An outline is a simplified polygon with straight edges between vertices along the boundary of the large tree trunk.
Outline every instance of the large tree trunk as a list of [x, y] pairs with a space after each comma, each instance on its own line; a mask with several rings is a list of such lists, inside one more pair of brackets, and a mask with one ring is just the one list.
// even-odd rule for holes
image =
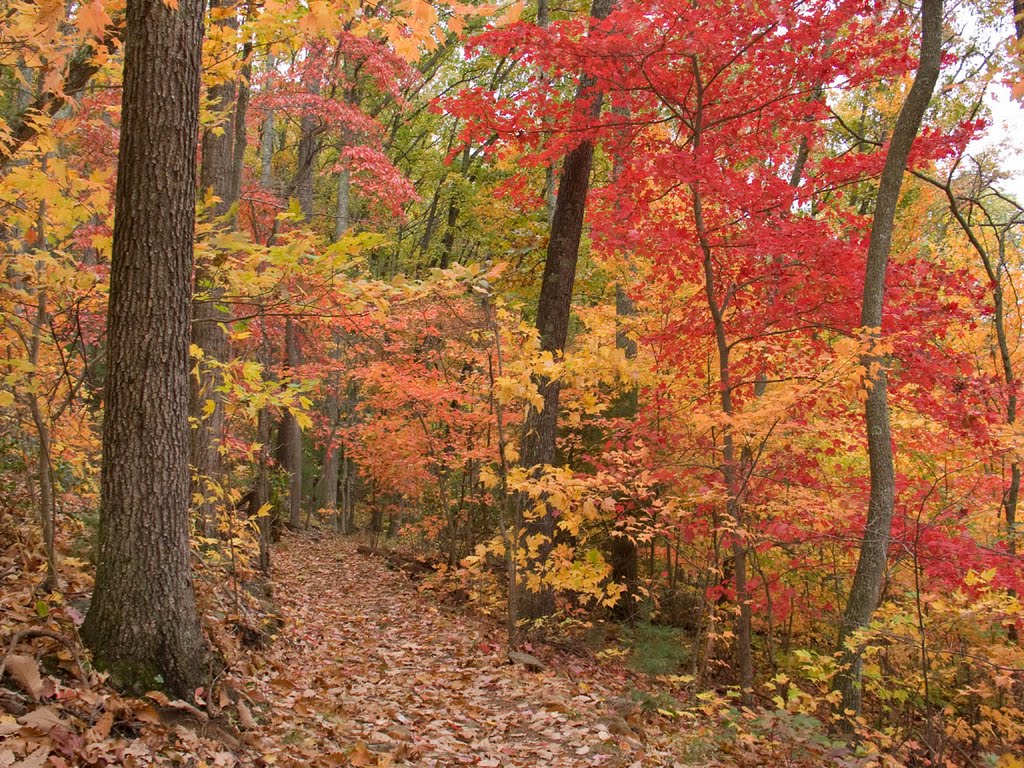
[[[836, 677], [835, 686], [842, 695], [839, 712], [859, 713], [861, 704], [861, 649], [846, 647], [850, 635], [868, 624], [877, 607], [886, 570], [895, 498], [895, 475], [887, 389], [888, 359], [884, 356], [869, 352], [861, 360], [866, 371], [877, 368], [878, 373], [870, 383], [865, 409], [870, 471], [870, 497], [865, 529], [853, 582], [844, 614], [839, 640], [843, 671]], [[908, 157], [939, 75], [941, 61], [943, 0], [923, 0], [920, 60], [914, 82], [897, 118], [876, 197], [876, 205], [869, 241], [863, 298], [861, 323], [875, 339], [880, 339], [884, 313], [885, 284], [896, 210]]]
[[163, 684], [175, 693], [188, 698], [206, 677], [208, 651], [200, 626], [190, 574], [188, 529], [189, 491], [188, 357], [203, 13], [199, 0], [180, 0], [174, 10], [161, 0], [128, 0], [122, 111], [108, 317], [108, 356], [101, 479], [101, 507], [96, 585], [82, 634], [99, 668], [108, 669], [115, 683], [140, 693]]
[[[542, 350], [552, 352], [556, 359], [564, 355], [581, 237], [594, 150], [593, 141], [586, 140], [568, 153], [564, 159], [551, 226], [536, 321]], [[524, 424], [521, 451], [521, 465], [529, 468], [553, 464], [555, 457], [560, 384], [541, 376], [536, 382], [544, 403], [541, 409], [530, 408]], [[554, 597], [550, 587], [535, 592], [525, 591], [520, 604], [524, 617], [534, 619], [552, 614], [554, 607]], [[540, 548], [539, 559], [542, 563], [549, 555], [555, 534], [555, 518], [549, 512], [538, 519], [526, 520], [525, 536], [542, 535], [548, 542]], [[591, 17], [604, 20], [610, 13], [615, 0], [593, 0]], [[577, 99], [589, 98], [587, 92], [594, 85], [588, 77], [580, 82]], [[591, 114], [595, 116], [600, 112], [601, 97], [594, 97]]]

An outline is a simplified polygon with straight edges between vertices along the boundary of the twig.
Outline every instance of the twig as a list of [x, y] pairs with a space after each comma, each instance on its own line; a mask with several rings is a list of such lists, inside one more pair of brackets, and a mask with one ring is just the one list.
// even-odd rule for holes
[[88, 686], [89, 681], [73, 641], [61, 634], [51, 630], [36, 628], [29, 628], [16, 633], [12, 638], [3, 657], [0, 661], [0, 678], [2, 678], [6, 668], [7, 661], [19, 644], [28, 639], [36, 637], [45, 637], [58, 641], [68, 649], [76, 666], [78, 679], [83, 685]]

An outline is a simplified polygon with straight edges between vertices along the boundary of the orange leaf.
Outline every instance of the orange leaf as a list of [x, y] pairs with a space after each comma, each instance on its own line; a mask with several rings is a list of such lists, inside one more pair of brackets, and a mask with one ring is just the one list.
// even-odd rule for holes
[[93, 0], [93, 2], [85, 4], [79, 7], [77, 15], [78, 27], [85, 36], [100, 39], [104, 37], [106, 28], [113, 23], [102, 4], [101, 0]]

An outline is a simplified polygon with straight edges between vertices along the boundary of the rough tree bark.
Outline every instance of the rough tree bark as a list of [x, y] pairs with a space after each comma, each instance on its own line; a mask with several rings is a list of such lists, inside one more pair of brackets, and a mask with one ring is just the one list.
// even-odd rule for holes
[[[587, 140], [577, 145], [564, 159], [550, 231], [536, 321], [542, 350], [552, 352], [556, 359], [561, 357], [565, 350], [578, 257], [594, 150], [594, 142]], [[542, 377], [536, 381], [544, 403], [541, 409], [530, 408], [524, 424], [521, 451], [521, 465], [531, 467], [554, 463], [560, 386], [558, 382]], [[535, 619], [551, 614], [554, 609], [554, 597], [549, 587], [536, 592], [524, 592], [521, 604], [524, 617]], [[549, 543], [538, 552], [541, 561], [548, 556], [555, 531], [554, 517], [549, 513], [537, 519], [528, 520], [525, 526], [527, 536], [542, 534]], [[591, 115], [597, 117], [601, 108], [601, 94], [591, 95], [592, 80], [585, 76], [578, 87], [577, 100], [592, 98]], [[590, 16], [599, 20], [607, 17], [614, 6], [614, 0], [593, 0]]]
[[189, 489], [188, 358], [203, 11], [200, 0], [180, 0], [175, 10], [161, 0], [128, 0], [122, 111], [108, 317], [108, 356], [101, 478], [101, 508], [96, 586], [82, 632], [98, 666], [109, 671], [117, 684], [140, 693], [163, 684], [172, 691], [188, 698], [206, 675], [208, 651], [200, 626], [190, 574], [188, 529]]
[[[878, 371], [870, 383], [865, 409], [870, 475], [870, 493], [866, 524], [854, 578], [843, 617], [838, 646], [843, 670], [836, 678], [834, 686], [841, 693], [840, 712], [860, 713], [861, 699], [861, 649], [846, 646], [850, 635], [868, 624], [878, 604], [886, 569], [895, 499], [895, 473], [887, 389], [887, 357], [868, 351], [861, 360], [865, 369]], [[886, 276], [896, 211], [910, 150], [919, 130], [940, 72], [943, 22], [943, 0], [922, 0], [922, 35], [918, 68], [913, 84], [901, 109], [892, 135], [876, 197], [876, 204], [869, 240], [861, 319], [861, 324], [874, 339], [880, 338], [884, 314]]]

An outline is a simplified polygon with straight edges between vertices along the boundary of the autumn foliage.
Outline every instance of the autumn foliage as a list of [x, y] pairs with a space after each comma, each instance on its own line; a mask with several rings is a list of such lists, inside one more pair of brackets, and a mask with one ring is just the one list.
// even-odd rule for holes
[[[280, 629], [260, 585], [275, 580], [275, 548], [288, 527], [284, 572], [296, 594], [337, 566], [310, 530], [426, 562], [421, 599], [457, 604], [500, 639], [512, 649], [572, 651], [599, 684], [634, 687], [629, 733], [656, 722], [649, 755], [626, 737], [615, 759], [718, 760], [721, 764], [1017, 766], [1024, 747], [1024, 580], [1018, 519], [1022, 441], [1018, 435], [1024, 206], [1010, 148], [996, 148], [992, 100], [1020, 98], [1020, 49], [1006, 5], [977, 2], [945, 8], [941, 75], [905, 169], [886, 270], [882, 327], [861, 327], [866, 261], [879, 181], [895, 125], [917, 69], [921, 18], [914, 7], [884, 0], [617, 2], [605, 16], [577, 3], [267, 2], [213, 4], [206, 12], [199, 162], [222, 159], [198, 184], [192, 322], [192, 559], [202, 622], [231, 684], [184, 703], [228, 711], [230, 726], [254, 733], [253, 696], [308, 699], [267, 645]], [[91, 764], [86, 742], [109, 743], [112, 725], [179, 699], [111, 704], [91, 721], [86, 708], [103, 685], [76, 636], [88, 604], [97, 526], [124, 22], [123, 2], [10, 3], [0, 24], [0, 238], [6, 279], [0, 289], [0, 562], [4, 593], [0, 736], [31, 708], [46, 706], [82, 744], [53, 750], [52, 765]], [[836, 645], [865, 533], [872, 479], [863, 403], [887, 371], [895, 501], [884, 577], [872, 621]], [[538, 296], [562, 163], [586, 141], [595, 148], [565, 350], [551, 350], [538, 335]], [[560, 388], [554, 463], [528, 466], [522, 452], [551, 382]], [[861, 711], [840, 711], [836, 685], [849, 652], [863, 661]], [[287, 707], [265, 704], [271, 739], [242, 738], [231, 750], [274, 754], [287, 730]], [[377, 753], [320, 734], [336, 765], [386, 765]], [[0, 749], [0, 766], [29, 766], [49, 728]], [[555, 611], [528, 623], [518, 608], [535, 593], [551, 593]], [[282, 598], [291, 622], [314, 610]], [[388, 761], [447, 753], [409, 747]], [[378, 579], [378, 565], [344, 550]], [[58, 659], [37, 677], [35, 659]], [[277, 665], [261, 678], [260, 653]]]

